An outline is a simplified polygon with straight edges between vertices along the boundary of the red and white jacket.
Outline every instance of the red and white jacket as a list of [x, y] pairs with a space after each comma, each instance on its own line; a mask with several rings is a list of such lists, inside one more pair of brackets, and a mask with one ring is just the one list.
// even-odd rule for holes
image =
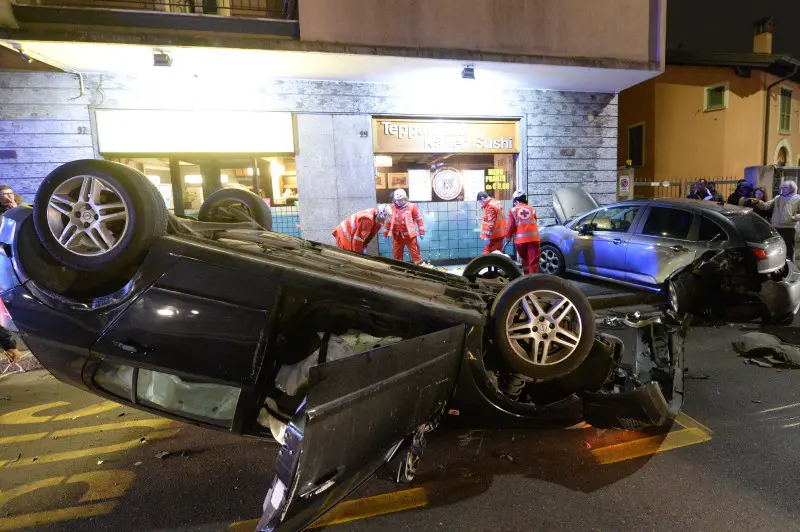
[[412, 238], [418, 235], [425, 236], [425, 231], [424, 222], [419, 212], [417, 205], [409, 202], [404, 206], [399, 208], [394, 204], [391, 205], [391, 214], [384, 227], [383, 235], [386, 237], [391, 233], [393, 238]]
[[333, 232], [334, 237], [339, 236], [342, 242], [346, 242], [350, 244], [350, 250], [355, 252], [360, 253], [367, 247], [369, 243], [377, 234], [383, 225], [377, 221], [377, 208], [371, 208], [355, 213], [341, 223]]
[[513, 237], [515, 244], [540, 242], [539, 232], [536, 214], [536, 209], [524, 203], [520, 203], [509, 211], [508, 226], [506, 233], [506, 240], [510, 241]]

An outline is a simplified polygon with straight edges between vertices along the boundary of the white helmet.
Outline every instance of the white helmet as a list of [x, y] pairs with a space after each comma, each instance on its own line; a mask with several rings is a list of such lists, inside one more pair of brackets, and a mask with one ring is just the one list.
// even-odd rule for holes
[[399, 207], [401, 207], [408, 203], [408, 196], [404, 189], [399, 189], [393, 192], [393, 200], [395, 204]]
[[385, 218], [389, 215], [390, 211], [390, 207], [388, 205], [384, 204], [379, 204], [377, 207], [377, 217], [381, 218]]

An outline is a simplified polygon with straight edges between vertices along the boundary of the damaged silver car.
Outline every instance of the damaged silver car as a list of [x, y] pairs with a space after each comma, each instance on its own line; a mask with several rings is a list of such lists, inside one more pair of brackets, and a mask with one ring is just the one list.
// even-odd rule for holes
[[[663, 292], [673, 299], [673, 304], [693, 313], [700, 313], [725, 320], [744, 321], [759, 319], [772, 323], [791, 321], [800, 306], [800, 276], [794, 262], [787, 259], [784, 241], [770, 224], [747, 208], [704, 201], [676, 199], [633, 200], [600, 207], [588, 193], [575, 187], [557, 190], [554, 194], [554, 207], [559, 224], [539, 229], [542, 240], [541, 272], [559, 275], [569, 273], [626, 284], [650, 291]], [[706, 308], [709, 297], [714, 304]]]

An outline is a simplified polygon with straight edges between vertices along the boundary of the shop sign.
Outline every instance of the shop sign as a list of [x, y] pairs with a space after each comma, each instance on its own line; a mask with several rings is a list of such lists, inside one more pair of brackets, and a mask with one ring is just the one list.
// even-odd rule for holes
[[292, 113], [246, 111], [207, 111], [95, 109], [99, 152], [106, 154], [193, 154], [197, 153], [248, 154], [295, 153], [294, 141]]
[[510, 188], [505, 170], [500, 168], [493, 168], [486, 171], [486, 191], [496, 191], [509, 190]]
[[462, 179], [461, 174], [457, 169], [446, 167], [436, 172], [433, 181], [433, 190], [439, 198], [446, 201], [450, 201], [458, 198], [462, 190]]
[[373, 119], [373, 140], [375, 153], [519, 153], [519, 121], [488, 121], [422, 120], [382, 119]]

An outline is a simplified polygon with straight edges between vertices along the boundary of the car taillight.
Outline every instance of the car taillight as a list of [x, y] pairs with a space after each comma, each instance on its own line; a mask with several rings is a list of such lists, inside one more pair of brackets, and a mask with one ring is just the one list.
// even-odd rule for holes
[[756, 260], [766, 260], [768, 257], [766, 250], [758, 248], [751, 248], [751, 250]]

